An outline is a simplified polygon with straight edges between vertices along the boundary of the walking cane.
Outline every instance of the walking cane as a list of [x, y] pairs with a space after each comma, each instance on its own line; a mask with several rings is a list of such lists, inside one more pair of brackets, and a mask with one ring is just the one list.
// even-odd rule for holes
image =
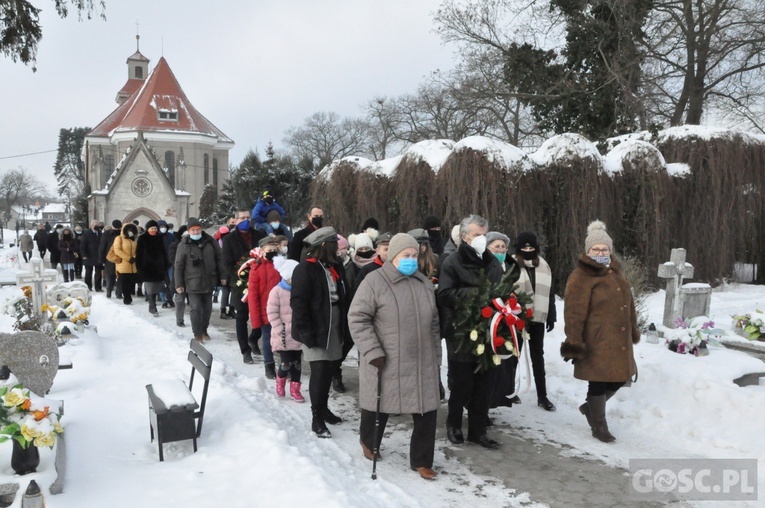
[[377, 397], [376, 406], [374, 436], [373, 465], [371, 478], [375, 480], [377, 479], [376, 468], [377, 459], [379, 451], [379, 444], [378, 440], [380, 423], [380, 406], [381, 394], [382, 376], [381, 369], [378, 369]]

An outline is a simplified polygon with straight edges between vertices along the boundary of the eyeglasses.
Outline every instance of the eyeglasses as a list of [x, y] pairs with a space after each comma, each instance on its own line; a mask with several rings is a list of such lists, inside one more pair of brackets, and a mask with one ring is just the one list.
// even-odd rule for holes
[[608, 248], [603, 248], [597, 249], [599, 248], [591, 248], [590, 251], [597, 254], [606, 255], [610, 253], [610, 249]]

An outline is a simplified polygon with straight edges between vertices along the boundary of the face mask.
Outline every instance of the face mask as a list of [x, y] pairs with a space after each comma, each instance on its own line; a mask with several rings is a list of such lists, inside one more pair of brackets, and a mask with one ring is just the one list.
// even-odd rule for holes
[[471, 242], [470, 246], [475, 250], [479, 257], [481, 257], [485, 251], [487, 244], [487, 240], [485, 235], [476, 236]]
[[500, 263], [504, 263], [506, 259], [506, 253], [493, 253], [494, 256], [498, 259]]
[[280, 247], [279, 249], [279, 253], [283, 255], [287, 255], [288, 251], [288, 247]]
[[311, 219], [311, 223], [317, 228], [321, 228], [323, 224], [323, 217], [314, 217]]
[[189, 234], [189, 236], [193, 241], [197, 241], [201, 240], [202, 236], [201, 232], [200, 234]]
[[69, 233], [64, 233], [63, 236], [65, 238], [71, 238], [71, 234]]
[[250, 221], [251, 220], [247, 219], [241, 222], [237, 225], [237, 229], [241, 231], [246, 231], [250, 229], [251, 227]]
[[368, 250], [370, 251], [356, 252], [356, 255], [360, 258], [365, 259], [369, 259], [376, 255], [376, 252], [373, 250]]
[[267, 260], [271, 261], [276, 257], [277, 253], [278, 252], [274, 251], [272, 252], [267, 252], [265, 255], [265, 256]]
[[62, 229], [56, 229], [56, 231], [59, 235], [60, 233], [61, 235]]
[[270, 222], [269, 224], [272, 229], [278, 229], [280, 225], [280, 222]]
[[406, 276], [410, 276], [417, 271], [418, 267], [417, 259], [413, 258], [401, 258], [397, 268], [399, 272]]
[[163, 234], [167, 233], [167, 228], [162, 227], [158, 230]]
[[589, 257], [597, 262], [597, 263], [605, 265], [609, 265], [610, 263], [610, 256], [593, 255], [589, 256]]
[[78, 236], [82, 234], [82, 232], [76, 232], [74, 233]]
[[520, 256], [525, 260], [533, 260], [537, 257], [537, 253], [536, 250], [531, 252], [527, 251], [521, 251], [523, 250], [519, 251]]
[[132, 231], [131, 231], [127, 233], [128, 238], [133, 238], [134, 234]]

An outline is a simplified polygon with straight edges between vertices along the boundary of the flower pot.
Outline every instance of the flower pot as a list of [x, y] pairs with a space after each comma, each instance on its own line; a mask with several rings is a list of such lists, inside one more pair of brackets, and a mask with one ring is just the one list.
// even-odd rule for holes
[[13, 447], [11, 462], [12, 469], [19, 475], [24, 475], [35, 471], [40, 462], [39, 450], [36, 446], [30, 445], [25, 449], [14, 439], [12, 439]]

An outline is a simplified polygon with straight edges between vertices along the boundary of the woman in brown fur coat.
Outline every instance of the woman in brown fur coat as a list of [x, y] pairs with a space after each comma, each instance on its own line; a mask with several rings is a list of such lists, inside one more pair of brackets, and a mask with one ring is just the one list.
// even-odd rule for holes
[[565, 290], [564, 307], [566, 341], [561, 346], [561, 356], [574, 362], [574, 378], [589, 381], [589, 385], [586, 402], [579, 408], [591, 427], [593, 436], [604, 442], [612, 442], [616, 438], [609, 432], [606, 417], [606, 403], [637, 371], [633, 353], [633, 345], [640, 341], [640, 333], [637, 326], [635, 308], [630, 287], [621, 272], [621, 266], [613, 257], [613, 243], [602, 222], [596, 221], [589, 225], [585, 245], [585, 254], [578, 259], [576, 268], [569, 277]]

